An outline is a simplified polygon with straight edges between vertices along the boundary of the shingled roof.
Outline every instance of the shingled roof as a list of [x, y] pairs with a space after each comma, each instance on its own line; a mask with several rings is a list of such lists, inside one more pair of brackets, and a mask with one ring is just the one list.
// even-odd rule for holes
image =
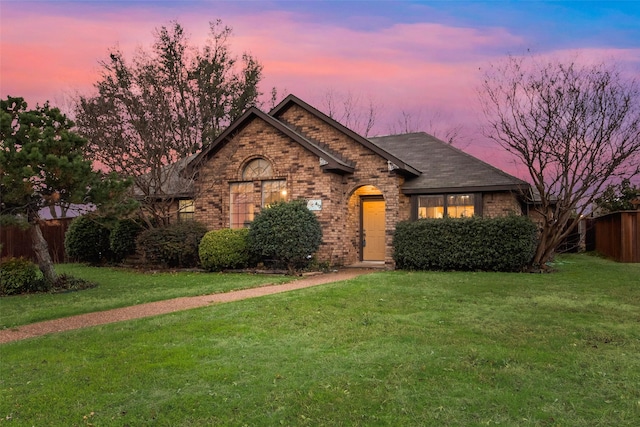
[[408, 178], [402, 188], [405, 194], [420, 194], [456, 192], [493, 191], [503, 191], [507, 190], [520, 191], [530, 188], [526, 182], [504, 172], [424, 132], [412, 133], [368, 138], [371, 142], [388, 152], [406, 162], [422, 173], [414, 178]]
[[298, 106], [376, 153], [389, 162], [389, 168], [407, 177], [401, 191], [406, 194], [431, 194], [459, 192], [508, 191], [527, 191], [531, 188], [528, 183], [504, 172], [426, 133], [422, 132], [367, 138], [359, 135], [293, 95], [289, 95], [267, 114], [254, 107], [249, 109], [197, 155], [189, 164], [188, 169], [200, 167], [201, 161], [217, 152], [225, 143], [254, 119], [263, 120], [325, 161], [321, 169], [342, 174], [354, 172], [356, 165], [339, 153], [335, 152], [328, 146], [311, 138], [283, 119], [283, 113], [294, 105]]
[[[142, 199], [147, 196], [158, 199], [171, 198], [188, 198], [193, 196], [193, 177], [185, 174], [185, 170], [195, 157], [195, 155], [190, 155], [171, 164], [163, 166], [158, 173], [159, 177], [156, 183], [150, 174], [146, 174], [139, 177], [138, 180], [146, 183], [144, 192], [137, 184], [133, 188], [133, 194], [135, 198]], [[153, 184], [159, 184], [158, 189]]]

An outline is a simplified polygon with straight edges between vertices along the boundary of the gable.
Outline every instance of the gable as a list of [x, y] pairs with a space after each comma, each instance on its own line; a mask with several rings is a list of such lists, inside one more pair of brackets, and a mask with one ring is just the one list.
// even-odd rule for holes
[[208, 146], [201, 151], [191, 163], [191, 167], [198, 167], [201, 163], [215, 154], [235, 136], [251, 123], [256, 120], [264, 121], [268, 125], [300, 145], [318, 157], [323, 170], [339, 173], [352, 173], [355, 166], [329, 150], [329, 149], [297, 132], [276, 119], [254, 107], [252, 107], [233, 123]]

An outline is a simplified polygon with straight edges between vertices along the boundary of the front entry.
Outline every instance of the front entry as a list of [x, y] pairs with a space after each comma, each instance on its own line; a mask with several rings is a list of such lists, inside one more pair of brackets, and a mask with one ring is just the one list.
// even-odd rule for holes
[[370, 199], [362, 198], [362, 243], [362, 261], [385, 261], [386, 242], [385, 235], [385, 201], [382, 199]]

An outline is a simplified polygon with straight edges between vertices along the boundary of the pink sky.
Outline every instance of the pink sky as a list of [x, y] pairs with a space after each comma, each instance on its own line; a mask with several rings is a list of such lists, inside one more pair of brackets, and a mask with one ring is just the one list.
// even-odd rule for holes
[[[640, 21], [636, 8], [603, 17], [601, 8], [579, 18], [572, 35], [571, 25], [556, 9], [524, 11], [512, 8], [501, 10], [504, 22], [489, 11], [477, 8], [478, 2], [460, 2], [457, 9], [443, 3], [417, 2], [331, 2], [161, 2], [28, 2], [3, 1], [0, 6], [0, 96], [22, 96], [32, 107], [47, 100], [64, 111], [70, 111], [71, 99], [77, 93], [90, 94], [99, 72], [98, 62], [107, 57], [109, 48], [117, 45], [128, 55], [138, 46], [149, 47], [154, 29], [177, 19], [190, 34], [195, 45], [206, 37], [209, 21], [220, 18], [235, 31], [231, 44], [235, 53], [250, 52], [264, 65], [262, 90], [268, 94], [273, 86], [283, 94], [292, 93], [322, 110], [327, 93], [333, 92], [338, 99], [350, 93], [364, 104], [371, 100], [377, 105], [378, 115], [373, 134], [387, 134], [398, 130], [398, 122], [404, 111], [412, 117], [414, 130], [437, 131], [453, 125], [462, 125], [464, 131], [458, 145], [480, 158], [519, 176], [524, 172], [513, 168], [501, 150], [478, 135], [479, 115], [476, 92], [483, 67], [500, 60], [508, 53], [523, 53], [529, 48], [546, 55], [574, 55], [577, 50], [581, 58], [616, 59], [636, 70], [640, 69], [640, 44], [633, 29]], [[585, 22], [592, 22], [592, 33], [579, 33]], [[611, 18], [616, 17], [617, 27], [606, 27]], [[440, 121], [434, 126], [427, 125], [435, 116]], [[549, 17], [550, 12], [560, 14], [555, 20]], [[619, 31], [626, 24], [632, 31]], [[594, 31], [607, 36], [592, 37]], [[494, 1], [485, 8], [497, 8]]]

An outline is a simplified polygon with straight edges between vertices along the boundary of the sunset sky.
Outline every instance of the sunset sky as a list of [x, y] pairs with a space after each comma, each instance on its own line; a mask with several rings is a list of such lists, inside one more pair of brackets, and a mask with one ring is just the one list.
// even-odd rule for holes
[[14, 1], [0, 0], [0, 96], [22, 96], [32, 107], [47, 100], [64, 111], [70, 111], [70, 99], [76, 94], [91, 94], [98, 75], [98, 62], [107, 57], [110, 48], [117, 46], [127, 54], [132, 54], [137, 46], [149, 48], [154, 29], [175, 19], [184, 26], [196, 46], [207, 36], [208, 22], [219, 18], [233, 29], [232, 49], [238, 54], [246, 51], [254, 55], [264, 66], [262, 90], [267, 94], [273, 86], [282, 94], [292, 93], [322, 110], [328, 93], [339, 99], [350, 94], [364, 105], [371, 101], [377, 106], [377, 119], [373, 134], [388, 134], [399, 130], [402, 116], [410, 117], [412, 128], [436, 133], [454, 125], [463, 128], [458, 145], [480, 158], [515, 173], [491, 144], [476, 134], [481, 118], [477, 106], [477, 90], [483, 69], [510, 54], [520, 55], [529, 51], [541, 55], [589, 61], [617, 61], [630, 73], [640, 74], [640, 1], [543, 2], [533, 1], [237, 1]]

